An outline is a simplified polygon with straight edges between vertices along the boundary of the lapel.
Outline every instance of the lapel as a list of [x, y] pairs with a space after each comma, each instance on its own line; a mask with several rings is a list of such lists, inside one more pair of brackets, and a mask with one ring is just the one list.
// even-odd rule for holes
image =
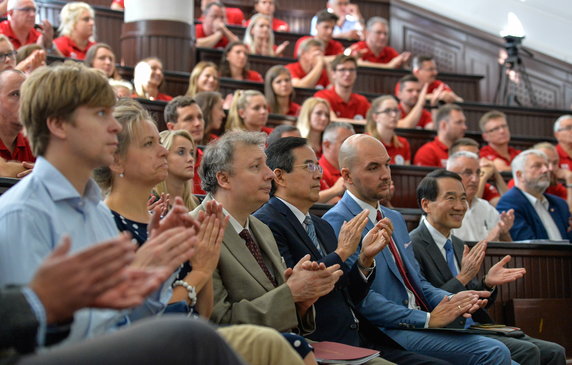
[[[425, 247], [426, 254], [430, 257], [439, 273], [442, 278], [443, 282], [447, 282], [452, 278], [452, 274], [446, 261], [442, 254], [437, 245], [432, 238], [429, 231], [424, 223], [420, 223], [419, 228], [420, 237]], [[459, 258], [457, 257], [458, 262], [461, 262]], [[455, 256], [457, 253], [454, 248]]]
[[315, 227], [317, 236], [319, 241], [322, 245], [325, 250], [326, 254], [334, 252], [337, 248], [338, 242], [331, 229], [329, 235], [327, 228], [330, 227], [328, 223], [324, 221], [320, 218], [311, 214], [312, 219]]

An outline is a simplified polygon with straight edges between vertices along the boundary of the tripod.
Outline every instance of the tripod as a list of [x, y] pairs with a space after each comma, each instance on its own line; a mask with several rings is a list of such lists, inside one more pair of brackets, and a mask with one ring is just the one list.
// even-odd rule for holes
[[[507, 41], [505, 46], [508, 56], [500, 67], [499, 74], [499, 79], [494, 99], [494, 103], [501, 105], [514, 105], [523, 106], [522, 102], [519, 100], [516, 92], [517, 82], [511, 81], [509, 77], [509, 72], [512, 71], [517, 74], [524, 83], [524, 86], [533, 107], [538, 107], [538, 103], [526, 68], [519, 54], [520, 45], [522, 41], [523, 37], [516, 37], [508, 36], [503, 38]], [[513, 87], [511, 88], [511, 83]]]

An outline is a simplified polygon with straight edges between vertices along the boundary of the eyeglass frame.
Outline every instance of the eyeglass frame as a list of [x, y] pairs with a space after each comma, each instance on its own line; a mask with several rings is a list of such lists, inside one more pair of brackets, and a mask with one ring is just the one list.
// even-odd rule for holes
[[507, 124], [503, 124], [505, 125], [500, 125], [496, 127], [492, 128], [489, 130], [485, 131], [485, 133], [494, 133], [503, 129], [509, 129], [509, 125]]
[[0, 54], [0, 63], [6, 62], [4, 61], [9, 57], [13, 59], [16, 59], [17, 53], [17, 51], [13, 50], [11, 51], [6, 53]]
[[318, 163], [312, 162], [306, 162], [306, 163], [292, 166], [293, 168], [298, 167], [305, 167], [309, 173], [315, 173], [316, 171], [320, 171], [318, 172], [323, 173], [323, 169]]

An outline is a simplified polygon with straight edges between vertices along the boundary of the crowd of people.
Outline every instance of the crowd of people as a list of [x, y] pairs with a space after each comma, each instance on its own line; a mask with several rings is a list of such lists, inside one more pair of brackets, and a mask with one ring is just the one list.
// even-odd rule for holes
[[[563, 115], [554, 122], [555, 146], [546, 140], [523, 152], [512, 147], [508, 116], [494, 109], [484, 114], [478, 123], [485, 146], [465, 136], [467, 123], [459, 95], [439, 79], [434, 57], [398, 51], [388, 45], [389, 22], [377, 15], [364, 20], [358, 6], [345, 0], [329, 0], [311, 21], [310, 34], [299, 37], [292, 56], [285, 54], [288, 44], [275, 42], [274, 32], [290, 31], [288, 23], [275, 17], [276, 0], [254, 0], [255, 15], [246, 19], [242, 10], [214, 1], [201, 0], [201, 17], [195, 27], [198, 47], [223, 48], [221, 64], [201, 60], [191, 69], [186, 95], [167, 95], [161, 86], [165, 83], [163, 63], [155, 56], [136, 63], [132, 81], [120, 76], [112, 47], [95, 39], [95, 10], [84, 2], [68, 2], [62, 9], [57, 32], [47, 20], [35, 26], [37, 6], [34, 0], [8, 0], [0, 4], [8, 19], [0, 23], [0, 176], [21, 179], [0, 198], [0, 363], [37, 364], [109, 363], [318, 364], [311, 344], [324, 341], [376, 350], [380, 354], [366, 364], [566, 364], [564, 347], [526, 335], [476, 334], [476, 328], [494, 323], [486, 308], [496, 301], [499, 286], [521, 280], [527, 269], [513, 266], [510, 255], [493, 264], [481, 278], [488, 241], [572, 241], [572, 115]], [[395, 190], [390, 165], [432, 166], [415, 191], [422, 217], [417, 228], [410, 232], [392, 197]], [[360, 67], [411, 68], [395, 86], [395, 95], [380, 95], [371, 100], [353, 90]], [[298, 58], [295, 63], [273, 66], [263, 75], [249, 68], [250, 54]], [[399, 128], [436, 130], [435, 138], [414, 151]], [[225, 96], [220, 91], [220, 77], [263, 84], [263, 92], [245, 87]], [[140, 99], [156, 101], [164, 105], [165, 130], [161, 130]], [[295, 87], [317, 89], [301, 105], [295, 102]], [[317, 202], [331, 205], [321, 218], [310, 211]], [[284, 115], [284, 123], [272, 129], [268, 124], [270, 114]], [[246, 27], [242, 41], [226, 26], [230, 24]], [[70, 59], [46, 66], [48, 55]], [[112, 9], [124, 10], [124, 1], [113, 0]], [[505, 172], [512, 172], [513, 180], [505, 184]], [[347, 49], [338, 39], [354, 42]]]

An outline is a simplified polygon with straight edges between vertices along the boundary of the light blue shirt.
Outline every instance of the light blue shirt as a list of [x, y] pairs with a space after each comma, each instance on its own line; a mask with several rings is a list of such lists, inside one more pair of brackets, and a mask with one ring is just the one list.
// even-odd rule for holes
[[[40, 265], [61, 240], [64, 235], [71, 236], [73, 253], [117, 236], [118, 232], [110, 211], [103, 203], [100, 189], [93, 180], [89, 180], [83, 197], [79, 193], [60, 171], [43, 158], [39, 157], [31, 174], [25, 178], [0, 197], [0, 285], [13, 284], [25, 285], [29, 282]], [[73, 342], [107, 332], [115, 328], [120, 324], [125, 324], [137, 319], [158, 313], [163, 310], [171, 295], [170, 280], [161, 289], [152, 294], [141, 306], [129, 312], [125, 311], [84, 309], [75, 313], [71, 334], [65, 342]]]
[[[362, 31], [363, 27], [359, 20], [354, 17], [350, 15], [346, 15], [346, 18], [341, 27], [336, 24], [333, 31], [333, 38], [340, 34], [348, 32], [354, 30]], [[310, 34], [313, 36], [317, 35], [316, 24], [317, 26], [317, 16], [314, 16], [311, 21], [311, 25]]]

